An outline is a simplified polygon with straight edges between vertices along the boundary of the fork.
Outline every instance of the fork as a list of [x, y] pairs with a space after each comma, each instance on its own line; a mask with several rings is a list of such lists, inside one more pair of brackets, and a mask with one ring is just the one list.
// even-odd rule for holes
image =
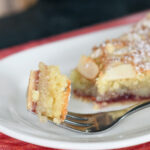
[[142, 109], [149, 106], [150, 105], [150, 101], [141, 101], [143, 102], [139, 102], [127, 108], [119, 110], [106, 112], [102, 112], [91, 114], [81, 114], [77, 113], [69, 112], [68, 113], [65, 120], [64, 121], [61, 125], [61, 126], [66, 128], [69, 129], [80, 132], [86, 133], [90, 133], [101, 132], [112, 127], [113, 126], [119, 121], [127, 116], [132, 113]]

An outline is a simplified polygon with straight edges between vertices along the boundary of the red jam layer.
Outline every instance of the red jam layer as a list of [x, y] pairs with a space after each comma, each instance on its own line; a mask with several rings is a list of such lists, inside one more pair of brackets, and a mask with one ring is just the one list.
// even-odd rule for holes
[[134, 95], [128, 95], [128, 94], [121, 96], [119, 96], [119, 97], [107, 100], [102, 100], [100, 101], [96, 99], [96, 97], [89, 95], [87, 95], [81, 92], [82, 91], [78, 92], [77, 90], [75, 90], [72, 92], [76, 95], [74, 96], [80, 97], [84, 99], [91, 100], [95, 102], [100, 104], [105, 102], [110, 103], [120, 102], [135, 101], [139, 101], [146, 100], [150, 99], [150, 97], [140, 97], [136, 98], [138, 97]]
[[37, 102], [36, 104], [36, 102], [32, 102], [32, 112], [36, 113]]

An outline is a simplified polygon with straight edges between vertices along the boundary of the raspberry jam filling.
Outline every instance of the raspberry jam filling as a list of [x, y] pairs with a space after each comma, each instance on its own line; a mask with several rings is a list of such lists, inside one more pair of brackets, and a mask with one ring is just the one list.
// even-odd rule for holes
[[37, 102], [32, 102], [32, 112], [36, 113]]
[[134, 95], [128, 94], [122, 95], [124, 96], [119, 96], [116, 98], [114, 98], [106, 100], [99, 100], [94, 96], [88, 95], [80, 91], [79, 93], [77, 90], [75, 90], [72, 92], [76, 95], [74, 96], [80, 97], [84, 99], [90, 100], [100, 104], [104, 102], [111, 103], [120, 102], [135, 101], [139, 101], [146, 100], [150, 99], [150, 97], [138, 97]]

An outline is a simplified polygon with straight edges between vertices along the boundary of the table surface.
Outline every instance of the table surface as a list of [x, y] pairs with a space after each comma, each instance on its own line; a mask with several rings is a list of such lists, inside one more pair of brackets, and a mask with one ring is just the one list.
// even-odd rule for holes
[[[21, 45], [15, 46], [10, 48], [4, 49], [0, 52], [0, 59], [12, 54], [23, 50], [27, 50], [29, 48], [43, 44], [52, 42], [63, 39], [68, 38], [79, 35], [87, 33], [104, 29], [125, 24], [137, 22], [139, 20], [144, 16], [147, 11], [145, 12], [144, 12], [133, 15], [116, 20], [111, 21], [106, 23], [98, 24], [97, 25], [70, 32], [66, 33], [40, 40], [36, 41], [34, 41]], [[5, 150], [29, 150], [27, 149], [34, 150], [43, 150], [41, 149], [50, 150], [54, 150], [51, 148], [46, 148], [23, 142], [19, 140], [17, 140], [1, 133], [0, 134], [0, 149]], [[119, 150], [149, 150], [150, 148], [150, 142], [139, 145], [127, 148], [123, 148]]]
[[88, 26], [113, 19], [131, 14], [137, 12], [150, 8], [150, 4], [149, 0], [114, 0], [116, 1], [108, 0], [110, 1], [102, 0], [93, 0], [95, 1], [88, 0], [84, 1], [78, 0], [39, 0], [39, 2], [33, 7], [24, 12], [4, 18], [0, 19], [0, 48], [4, 48], [15, 45], [24, 43], [33, 40], [35, 40], [73, 30]]
[[[34, 145], [32, 144], [26, 143], [19, 140], [17, 140], [1, 133], [0, 134], [0, 150], [57, 150], [59, 149], [47, 148], [43, 147]], [[150, 142], [143, 144], [140, 145], [127, 148], [115, 149], [118, 150], [150, 150]]]

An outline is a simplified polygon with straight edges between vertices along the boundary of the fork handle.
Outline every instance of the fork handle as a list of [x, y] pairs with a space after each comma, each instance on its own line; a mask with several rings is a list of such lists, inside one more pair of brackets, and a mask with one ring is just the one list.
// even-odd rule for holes
[[115, 111], [112, 111], [108, 112], [109, 116], [112, 116], [110, 117], [114, 120], [120, 119], [124, 117], [133, 112], [135, 112], [144, 108], [149, 105], [150, 105], [150, 101], [141, 101], [143, 102], [139, 102], [127, 108]]
[[136, 105], [129, 106], [131, 107], [126, 108], [126, 112], [125, 115], [126, 115], [132, 112], [135, 112], [144, 108], [148, 107], [150, 105], [150, 101], [146, 100], [148, 101], [144, 101], [134, 104]]

